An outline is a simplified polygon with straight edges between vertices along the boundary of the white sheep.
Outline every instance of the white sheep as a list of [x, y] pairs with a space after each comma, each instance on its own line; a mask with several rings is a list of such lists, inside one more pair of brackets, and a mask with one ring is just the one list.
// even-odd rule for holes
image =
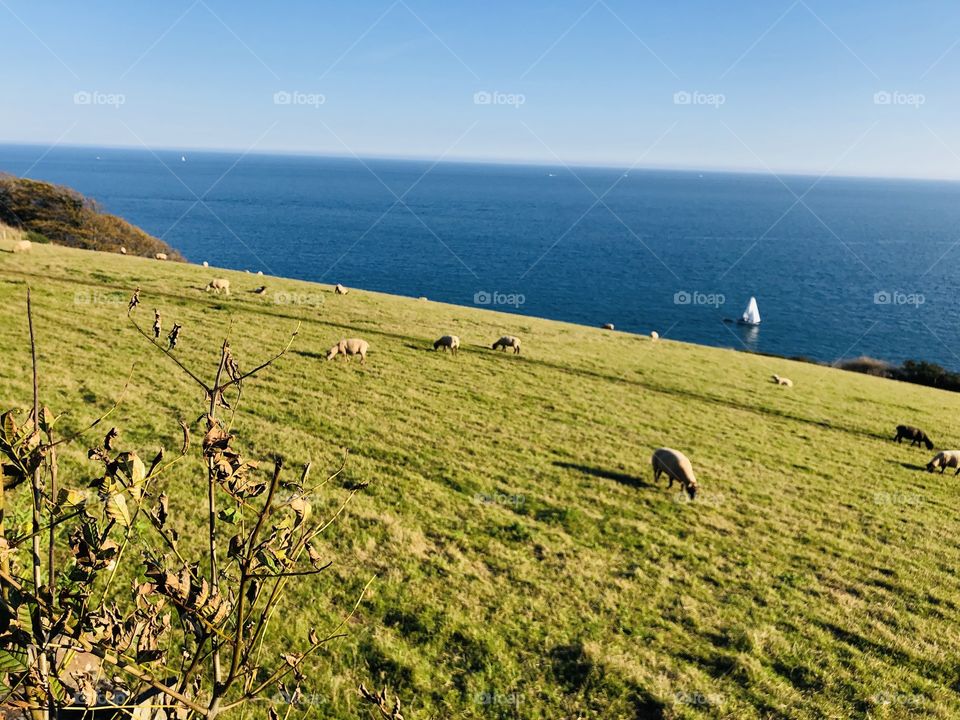
[[125, 246], [120, 246], [119, 251], [120, 254], [125, 255], [127, 254], [127, 250], [126, 250]]
[[520, 340], [513, 336], [502, 336], [492, 345], [492, 349], [495, 350], [500, 349], [504, 351], [508, 348], [512, 348], [515, 355], [520, 353]]
[[338, 283], [335, 287], [335, 294], [340, 295], [344, 295], [348, 294], [349, 290], [340, 284]]
[[208, 268], [209, 267], [209, 263], [208, 261], [204, 261], [203, 260], [202, 265], [204, 268]]
[[339, 353], [346, 356], [359, 355], [361, 359], [361, 364], [364, 364], [369, 345], [365, 340], [355, 338], [349, 339], [342, 339], [328, 351], [327, 360], [333, 360]]
[[660, 337], [658, 332], [653, 330], [650, 334], [650, 336], [653, 341], [657, 341]]
[[783, 377], [775, 374], [771, 376], [771, 381], [776, 384], [782, 386], [789, 387], [793, 387], [793, 382], [789, 378]]
[[214, 291], [218, 294], [222, 291], [229, 296], [230, 294], [230, 280], [223, 278], [215, 278], [207, 285], [206, 290], [207, 292]]
[[164, 261], [168, 259], [168, 257], [166, 253], [158, 252], [159, 253], [155, 253], [154, 257], [157, 261], [158, 260]]
[[615, 327], [613, 323], [607, 323], [603, 324], [602, 329], [611, 331], [615, 330]]
[[679, 451], [668, 448], [660, 448], [655, 450], [651, 458], [654, 475], [654, 482], [658, 481], [661, 474], [666, 473], [669, 479], [668, 488], [672, 486], [675, 479], [686, 491], [691, 500], [695, 498], [698, 488], [697, 481], [691, 463], [687, 457]]
[[940, 468], [941, 475], [947, 467], [952, 468], [957, 468], [955, 475], [960, 475], [960, 450], [945, 450], [937, 453], [931, 461], [927, 464], [926, 468], [928, 472], [933, 472], [936, 468]]
[[453, 335], [445, 335], [434, 342], [434, 349], [437, 350], [443, 349], [445, 351], [449, 350], [453, 354], [457, 354], [460, 346], [460, 337]]
[[26, 253], [31, 251], [32, 245], [31, 241], [27, 240], [20, 240], [13, 245], [12, 253]]

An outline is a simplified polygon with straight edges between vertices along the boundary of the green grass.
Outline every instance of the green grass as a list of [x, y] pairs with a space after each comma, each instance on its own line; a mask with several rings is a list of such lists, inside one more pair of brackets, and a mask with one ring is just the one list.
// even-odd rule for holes
[[[0, 252], [1, 408], [31, 402], [24, 285], [33, 287], [45, 403], [69, 412], [68, 428], [110, 408], [134, 365], [128, 396], [110, 422], [122, 428], [124, 445], [151, 457], [159, 438], [172, 451], [179, 441], [178, 418], [193, 419], [202, 412], [202, 397], [165, 357], [138, 337], [124, 316], [131, 288], [142, 286], [141, 324], [150, 327], [153, 307], [184, 326], [177, 355], [210, 376], [225, 331], [244, 368], [282, 347], [299, 319], [304, 324], [290, 354], [247, 387], [236, 420], [240, 446], [255, 458], [281, 452], [291, 467], [313, 460], [315, 472], [336, 467], [345, 448], [351, 451], [342, 484], [371, 482], [327, 534], [323, 551], [336, 561], [329, 573], [304, 580], [274, 625], [274, 651], [302, 646], [309, 626], [334, 627], [370, 577], [377, 576], [347, 636], [309, 666], [310, 718], [358, 718], [357, 683], [387, 684], [403, 698], [406, 718], [879, 718], [960, 716], [960, 551], [955, 541], [957, 480], [921, 472], [930, 452], [891, 443], [894, 426], [904, 421], [926, 428], [940, 448], [960, 444], [960, 396], [818, 366], [355, 290], [340, 298], [325, 286], [49, 246], [35, 246], [27, 256]], [[694, 503], [652, 481], [649, 456], [661, 444], [685, 450], [697, 470], [702, 492]], [[195, 458], [169, 479], [171, 504], [188, 539], [201, 528], [202, 468]], [[367, 364], [323, 361], [323, 352], [339, 338], [363, 336], [372, 345]], [[64, 456], [61, 481], [81, 486], [93, 471], [79, 446]], [[503, 332], [523, 338], [522, 356], [494, 353], [488, 345]], [[458, 333], [464, 346], [459, 358], [431, 351], [434, 338]], [[220, 298], [200, 290], [214, 275], [230, 277], [234, 295]], [[341, 486], [316, 499], [315, 507], [335, 508], [346, 492]], [[791, 390], [768, 382], [773, 371], [794, 379]], [[266, 298], [245, 291], [263, 283], [270, 287]], [[299, 303], [276, 304], [278, 293]]]

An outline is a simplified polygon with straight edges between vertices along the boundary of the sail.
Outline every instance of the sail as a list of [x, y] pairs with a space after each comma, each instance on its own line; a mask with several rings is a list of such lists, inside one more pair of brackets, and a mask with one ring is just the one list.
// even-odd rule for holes
[[755, 325], [760, 324], [761, 320], [760, 315], [755, 297], [751, 296], [742, 317], [742, 321], [745, 323]]

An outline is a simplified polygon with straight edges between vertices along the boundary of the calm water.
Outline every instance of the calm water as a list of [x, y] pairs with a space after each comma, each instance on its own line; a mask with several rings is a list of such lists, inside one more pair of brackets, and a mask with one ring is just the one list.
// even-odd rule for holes
[[[830, 360], [863, 354], [894, 360], [924, 358], [960, 370], [957, 319], [960, 255], [960, 183], [784, 177], [783, 182], [767, 175], [574, 169], [540, 167], [294, 157], [208, 153], [161, 152], [56, 148], [41, 158], [46, 148], [0, 146], [0, 170], [70, 185], [177, 248], [192, 261], [438, 300], [466, 305], [491, 298], [497, 309], [594, 325], [612, 321], [619, 329], [714, 345]], [[764, 323], [755, 332], [722, 322], [741, 313], [750, 295], [757, 296]]]

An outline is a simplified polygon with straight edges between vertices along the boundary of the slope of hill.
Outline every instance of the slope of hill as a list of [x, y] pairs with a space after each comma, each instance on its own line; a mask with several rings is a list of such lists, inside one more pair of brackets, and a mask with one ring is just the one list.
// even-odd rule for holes
[[[337, 297], [325, 286], [45, 245], [19, 256], [0, 251], [0, 335], [6, 355], [0, 370], [0, 408], [26, 406], [31, 398], [24, 284], [33, 287], [45, 403], [69, 412], [68, 428], [110, 407], [134, 367], [125, 400], [111, 420], [147, 457], [161, 436], [172, 449], [179, 441], [178, 418], [195, 419], [203, 405], [194, 387], [132, 329], [125, 316], [130, 290], [141, 286], [140, 322], [149, 328], [154, 307], [184, 327], [177, 353], [186, 364], [212, 376], [220, 340], [229, 331], [235, 355], [246, 368], [284, 343], [300, 318], [304, 323], [289, 355], [246, 387], [234, 426], [251, 457], [281, 452], [290, 466], [312, 460], [315, 468], [334, 468], [349, 448], [346, 473], [316, 499], [314, 513], [336, 507], [350, 483], [371, 482], [328, 533], [322, 551], [336, 562], [328, 573], [306, 579], [275, 625], [277, 647], [299, 647], [309, 628], [334, 626], [371, 575], [377, 576], [347, 636], [309, 666], [308, 717], [357, 718], [356, 683], [387, 684], [403, 698], [406, 718], [683, 718], [958, 717], [960, 587], [954, 478], [922, 472], [931, 452], [892, 443], [894, 426], [905, 421], [926, 428], [940, 448], [960, 445], [960, 396], [945, 392], [824, 367], [361, 291]], [[696, 467], [702, 491], [694, 503], [653, 480], [648, 456], [660, 444], [684, 449]], [[199, 534], [202, 470], [197, 460], [179, 466], [167, 490], [186, 543]], [[324, 351], [342, 336], [367, 338], [372, 348], [367, 364], [324, 361]], [[91, 471], [80, 446], [64, 456], [60, 482], [85, 484]], [[432, 351], [432, 340], [444, 333], [460, 334], [464, 346], [458, 358]], [[524, 339], [522, 356], [492, 352], [488, 344], [505, 332]], [[207, 295], [202, 289], [214, 275], [232, 279], [232, 296]], [[793, 378], [793, 389], [770, 384], [773, 372]], [[265, 282], [264, 297], [248, 291]]]
[[153, 257], [158, 253], [166, 253], [169, 260], [183, 260], [181, 255], [164, 242], [117, 216], [103, 212], [96, 202], [70, 188], [49, 183], [0, 173], [0, 223], [37, 234], [56, 244], [110, 252], [120, 252], [123, 247], [128, 254]]

